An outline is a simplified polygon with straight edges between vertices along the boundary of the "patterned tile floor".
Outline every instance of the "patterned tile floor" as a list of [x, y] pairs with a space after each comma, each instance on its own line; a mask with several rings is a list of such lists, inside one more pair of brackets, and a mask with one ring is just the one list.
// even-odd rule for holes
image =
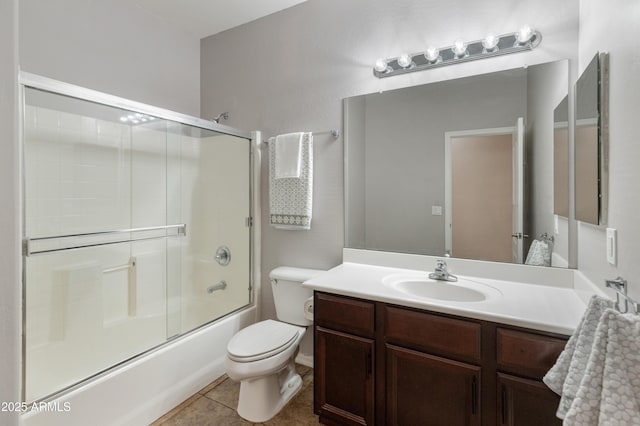
[[172, 410], [154, 422], [151, 426], [225, 426], [248, 425], [283, 426], [319, 425], [318, 417], [313, 414], [313, 371], [308, 367], [297, 365], [297, 369], [303, 380], [302, 390], [285, 406], [283, 410], [270, 420], [264, 423], [255, 424], [242, 419], [236, 412], [239, 390], [239, 383], [234, 382], [225, 375], [213, 382]]

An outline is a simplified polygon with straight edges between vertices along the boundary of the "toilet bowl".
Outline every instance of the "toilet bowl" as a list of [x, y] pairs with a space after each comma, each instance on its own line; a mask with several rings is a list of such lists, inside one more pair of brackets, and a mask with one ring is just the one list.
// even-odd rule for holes
[[299, 344], [306, 332], [306, 327], [312, 323], [304, 314], [304, 302], [312, 296], [312, 291], [301, 286], [302, 282], [312, 278], [324, 271], [285, 267], [279, 267], [270, 272], [270, 276], [278, 320], [265, 320], [246, 327], [234, 335], [227, 345], [227, 356], [225, 362], [226, 373], [232, 380], [240, 381], [240, 392], [237, 411], [240, 416], [251, 422], [264, 422], [275, 416], [300, 389], [302, 385], [302, 379], [295, 369], [294, 361], [298, 351]]

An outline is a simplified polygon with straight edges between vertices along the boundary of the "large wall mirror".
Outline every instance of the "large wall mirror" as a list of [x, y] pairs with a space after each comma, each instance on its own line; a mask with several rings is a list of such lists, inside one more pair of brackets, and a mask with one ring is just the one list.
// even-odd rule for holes
[[575, 130], [575, 214], [576, 220], [597, 225], [607, 225], [608, 205], [608, 54], [600, 53], [595, 55], [576, 83], [575, 88], [576, 99]]
[[[345, 247], [353, 248], [542, 265], [567, 266], [553, 260], [553, 237], [569, 228], [555, 227], [554, 202], [554, 110], [566, 95], [568, 86], [568, 62], [564, 60], [555, 62], [344, 99], [345, 138]], [[532, 262], [529, 249], [543, 241], [546, 251], [539, 251]]]

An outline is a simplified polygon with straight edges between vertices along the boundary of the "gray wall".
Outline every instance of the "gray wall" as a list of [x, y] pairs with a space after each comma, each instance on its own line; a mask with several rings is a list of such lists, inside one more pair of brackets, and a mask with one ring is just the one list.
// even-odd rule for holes
[[[230, 124], [237, 127], [262, 130], [266, 136], [300, 130], [323, 131], [342, 126], [341, 100], [346, 97], [545, 62], [566, 58], [577, 60], [578, 0], [562, 1], [544, 0], [533, 2], [459, 0], [455, 1], [429, 0], [310, 0], [297, 6], [202, 40], [201, 75], [202, 99], [201, 109], [204, 117], [230, 110]], [[317, 135], [315, 142], [314, 216], [311, 231], [305, 232], [276, 230], [269, 227], [263, 214], [262, 255], [263, 279], [271, 268], [281, 265], [328, 268], [340, 263], [343, 244], [343, 158], [341, 141], [334, 142], [328, 135]], [[514, 31], [527, 23], [536, 27], [543, 33], [543, 41], [535, 51], [452, 66], [380, 80], [372, 76], [372, 66], [377, 58], [396, 56], [402, 51], [415, 52], [424, 49], [427, 42], [440, 46], [449, 46], [455, 39], [474, 40], [491, 31], [500, 34]], [[266, 285], [262, 297], [263, 317], [275, 317], [271, 289]], [[262, 202], [267, 205], [267, 166], [262, 163]]]
[[[18, 102], [17, 104], [18, 40], [17, 36], [18, 26], [17, 14], [18, 0], [0, 0], [0, 51], [2, 55], [0, 59], [0, 197], [3, 201], [3, 206], [0, 210], [0, 227], [2, 235], [0, 242], [0, 271], [2, 271], [0, 302], [0, 402], [20, 401], [20, 343], [21, 329], [20, 306], [21, 294], [20, 290], [19, 219], [17, 196], [18, 186], [18, 162], [17, 147], [18, 143], [17, 122]], [[0, 412], [0, 424], [13, 425], [18, 423], [18, 413]]]
[[21, 0], [20, 5], [20, 65], [22, 70], [167, 109], [198, 116], [200, 100], [200, 48], [198, 39], [166, 24], [158, 18], [147, 13], [132, 2], [125, 0], [99, 1], [75, 0]]
[[[2, 275], [0, 302], [0, 401], [20, 401], [21, 309], [20, 245], [17, 111], [18, 66], [25, 71], [185, 113], [199, 115], [200, 100], [199, 75], [200, 52], [198, 40], [166, 26], [125, 0], [102, 2], [74, 0], [54, 0], [50, 1], [24, 0], [19, 2], [15, 0], [0, 0], [0, 129], [0, 195], [4, 201], [0, 214], [0, 225], [3, 237], [0, 243], [0, 268]], [[6, 425], [18, 424], [17, 413], [0, 412], [0, 423]]]
[[615, 0], [604, 2], [597, 0], [580, 0], [579, 72], [583, 71], [597, 51], [610, 52], [610, 177], [609, 226], [618, 230], [618, 263], [615, 268], [606, 262], [606, 246], [604, 229], [581, 223], [578, 238], [579, 249], [578, 267], [594, 282], [602, 286], [604, 278], [615, 278], [618, 274], [628, 279], [631, 296], [640, 299], [640, 263], [638, 259], [640, 252], [640, 222], [637, 217], [640, 206], [640, 192], [637, 187], [640, 180], [638, 131], [637, 118], [639, 110], [640, 88], [640, 52], [637, 47], [638, 27], [640, 20], [640, 3], [627, 0]]

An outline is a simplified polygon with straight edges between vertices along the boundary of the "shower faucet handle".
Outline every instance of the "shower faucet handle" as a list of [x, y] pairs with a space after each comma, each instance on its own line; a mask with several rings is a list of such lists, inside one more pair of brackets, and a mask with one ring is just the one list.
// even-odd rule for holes
[[215, 259], [220, 266], [226, 266], [230, 263], [231, 259], [231, 254], [229, 248], [226, 246], [221, 246], [216, 250]]

